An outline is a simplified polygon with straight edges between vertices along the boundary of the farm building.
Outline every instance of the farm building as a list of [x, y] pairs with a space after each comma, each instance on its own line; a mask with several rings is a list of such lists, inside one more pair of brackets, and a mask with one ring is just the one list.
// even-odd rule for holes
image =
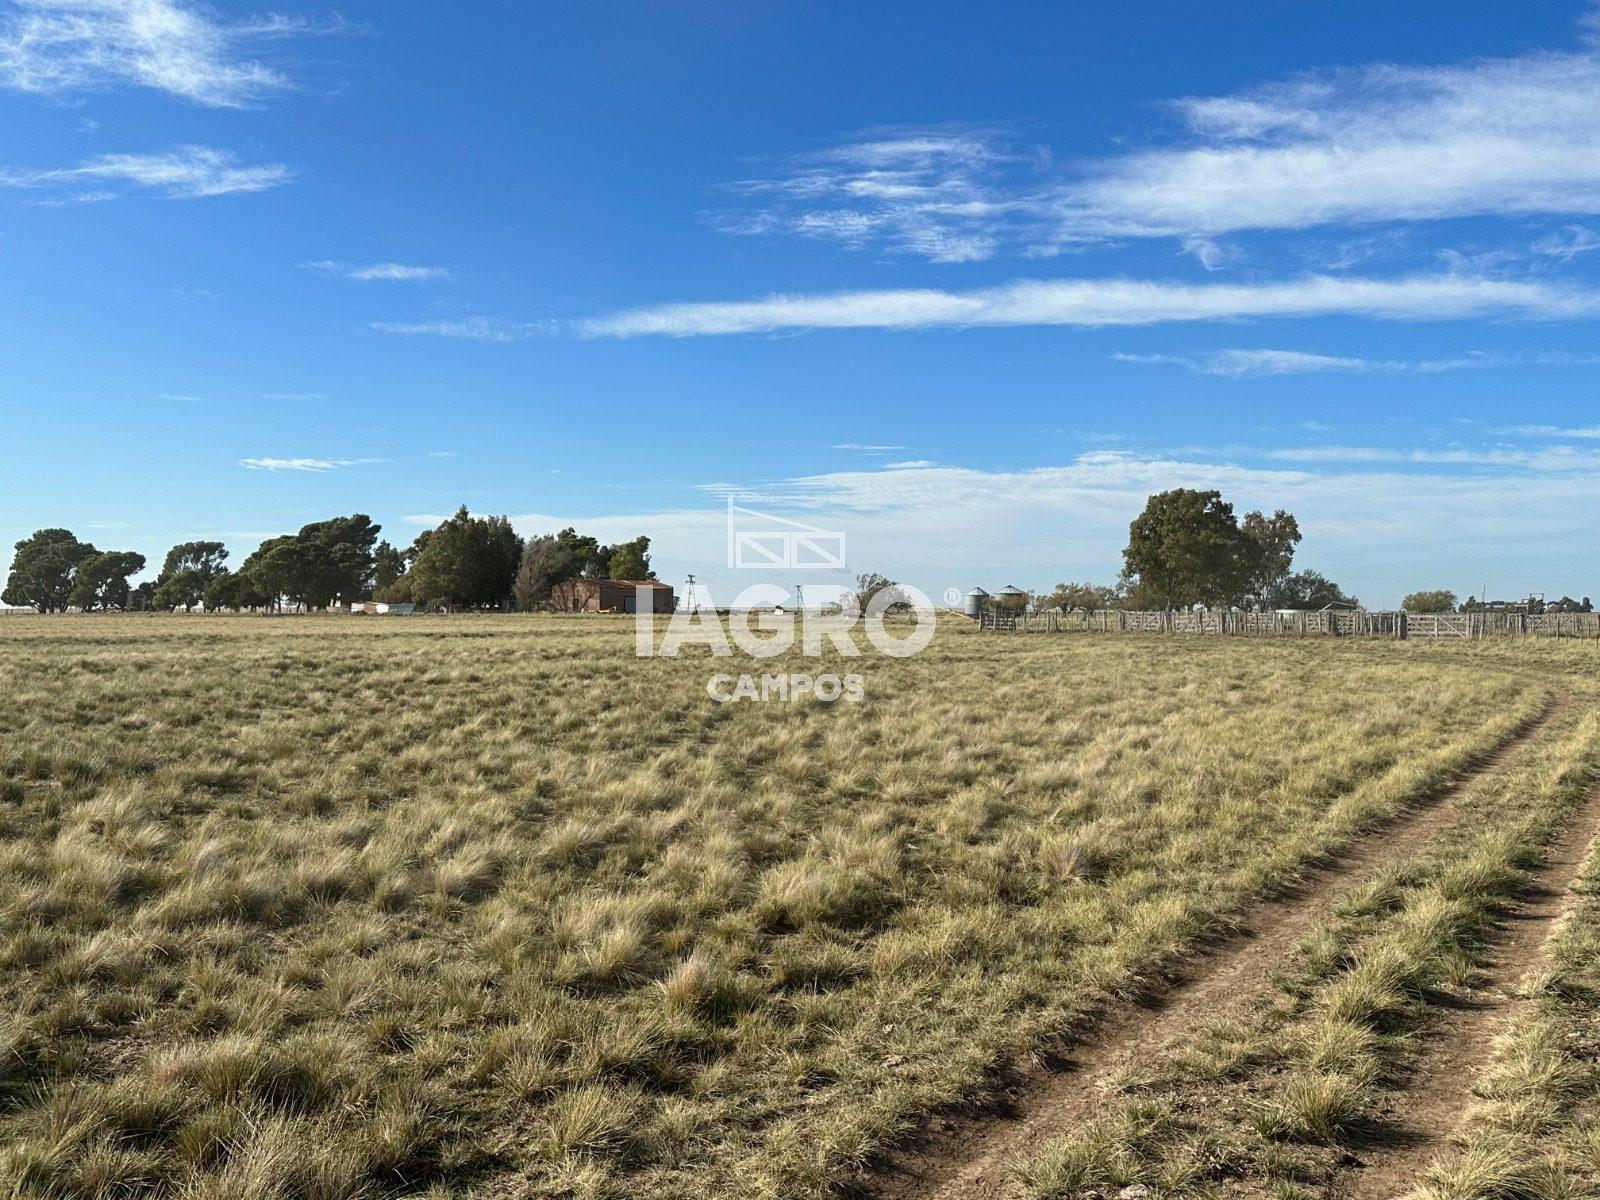
[[353, 614], [409, 615], [418, 611], [418, 606], [412, 603], [404, 602], [358, 601], [349, 605], [349, 611]]
[[632, 613], [636, 611], [636, 588], [649, 589], [652, 612], [671, 614], [675, 609], [676, 600], [672, 587], [656, 580], [604, 580], [581, 578], [565, 581], [556, 585], [551, 591], [551, 608], [563, 612], [617, 612]]

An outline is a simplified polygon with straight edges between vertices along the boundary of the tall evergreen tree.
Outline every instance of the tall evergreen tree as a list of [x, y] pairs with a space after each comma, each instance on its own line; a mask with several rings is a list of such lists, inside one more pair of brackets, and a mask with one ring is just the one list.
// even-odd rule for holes
[[473, 517], [464, 505], [454, 515], [435, 528], [423, 544], [407, 576], [411, 596], [420, 603], [438, 603], [461, 607], [493, 607], [505, 604], [511, 597], [524, 545], [506, 517]]
[[121, 610], [127, 608], [131, 591], [128, 577], [142, 570], [146, 562], [145, 556], [136, 552], [107, 551], [94, 554], [82, 560], [77, 567], [70, 596], [71, 603], [83, 611], [106, 610]]
[[222, 542], [199, 540], [174, 545], [168, 552], [156, 580], [155, 602], [158, 607], [173, 608], [181, 606], [187, 611], [201, 603], [206, 587], [219, 572], [226, 569], [223, 565], [230, 554]]
[[5, 589], [0, 594], [0, 600], [9, 605], [34, 607], [39, 613], [64, 612], [69, 605], [76, 572], [80, 564], [98, 552], [92, 544], [79, 541], [69, 530], [57, 528], [39, 530], [29, 537], [15, 544], [15, 553]]

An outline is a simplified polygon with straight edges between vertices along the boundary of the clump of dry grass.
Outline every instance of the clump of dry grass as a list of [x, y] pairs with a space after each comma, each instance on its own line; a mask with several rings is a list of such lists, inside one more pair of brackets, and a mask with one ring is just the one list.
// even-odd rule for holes
[[1563, 1200], [1590, 1192], [1600, 1172], [1600, 1105], [1596, 1104], [1600, 1042], [1594, 1032], [1594, 1009], [1600, 998], [1600, 861], [1591, 856], [1575, 887], [1581, 898], [1551, 940], [1547, 961], [1529, 972], [1520, 986], [1523, 1002], [1499, 1040], [1495, 1057], [1481, 1069], [1473, 1089], [1479, 1099], [1463, 1124], [1456, 1145], [1429, 1165], [1411, 1200]]
[[[1336, 904], [1335, 917], [1300, 945], [1298, 971], [1276, 996], [1243, 1019], [1224, 1023], [1175, 1051], [1162, 1068], [1144, 1070], [1134, 1092], [1106, 1120], [1046, 1147], [1016, 1172], [1030, 1196], [1056, 1198], [1107, 1190], [1128, 1180], [1152, 1182], [1155, 1170], [1216, 1181], [1244, 1174], [1289, 1195], [1324, 1186], [1340, 1148], [1378, 1132], [1386, 1092], [1408, 1085], [1404, 1067], [1415, 1047], [1415, 1033], [1432, 1019], [1442, 990], [1470, 979], [1485, 928], [1522, 884], [1541, 847], [1600, 774], [1600, 716], [1580, 709], [1500, 774], [1478, 780], [1460, 801], [1464, 816], [1456, 831], [1412, 860], [1381, 869]], [[1558, 941], [1555, 966], [1529, 979], [1541, 1007], [1518, 1023], [1477, 1086], [1484, 1103], [1465, 1125], [1460, 1150], [1432, 1166], [1414, 1200], [1559, 1200], [1578, 1195], [1600, 1166], [1592, 1038], [1585, 1034], [1600, 987], [1600, 909], [1590, 902], [1566, 924]], [[1146, 1144], [1116, 1137], [1116, 1122], [1153, 1104], [1179, 1115]]]
[[[153, 1196], [350, 1200], [400, 1195], [815, 1195], [923, 1113], [976, 1091], [997, 1061], [1033, 1049], [1108, 995], [1132, 992], [1254, 894], [1446, 781], [1538, 709], [1542, 689], [1461, 649], [1145, 639], [995, 640], [948, 628], [923, 656], [868, 662], [866, 703], [716, 706], [704, 697], [705, 659], [634, 659], [628, 622], [553, 617], [398, 621], [125, 618], [9, 619], [0, 631], [0, 1173], [20, 1196]], [[1152, 1144], [1163, 1124], [1152, 1115], [1117, 1132], [1104, 1161]], [[1331, 1044], [1306, 1063], [1361, 1077]]]

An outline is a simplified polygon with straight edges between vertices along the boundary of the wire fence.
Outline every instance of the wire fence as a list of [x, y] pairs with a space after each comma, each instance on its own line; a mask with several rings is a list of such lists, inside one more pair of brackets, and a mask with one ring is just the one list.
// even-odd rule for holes
[[1124, 610], [1026, 612], [987, 608], [978, 616], [981, 630], [999, 632], [1068, 632], [1196, 634], [1315, 637], [1324, 636], [1447, 639], [1473, 639], [1494, 636], [1600, 639], [1600, 613], [1537, 613], [1483, 611], [1441, 614], [1356, 610], [1250, 612], [1229, 609], [1144, 611]]

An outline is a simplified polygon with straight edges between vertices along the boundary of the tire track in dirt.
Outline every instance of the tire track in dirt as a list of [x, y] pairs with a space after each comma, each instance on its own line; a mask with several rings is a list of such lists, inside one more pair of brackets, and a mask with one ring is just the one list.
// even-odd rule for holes
[[1046, 1140], [1093, 1118], [1101, 1106], [1103, 1084], [1203, 1023], [1244, 1011], [1271, 991], [1274, 974], [1345, 889], [1378, 866], [1413, 854], [1453, 824], [1456, 801], [1469, 784], [1496, 771], [1542, 732], [1566, 705], [1566, 697], [1552, 695], [1541, 711], [1438, 796], [1413, 807], [1365, 833], [1327, 862], [1308, 864], [1297, 883], [1254, 904], [1231, 932], [1177, 967], [1156, 994], [1106, 1006], [1062, 1060], [1019, 1070], [986, 1111], [940, 1119], [856, 1181], [850, 1194], [882, 1200], [999, 1200], [1019, 1194], [1011, 1169]]
[[1443, 1018], [1429, 1029], [1419, 1061], [1379, 1118], [1382, 1136], [1356, 1152], [1362, 1166], [1351, 1168], [1347, 1187], [1338, 1193], [1354, 1200], [1391, 1200], [1415, 1185], [1427, 1164], [1448, 1146], [1472, 1101], [1471, 1088], [1481, 1068], [1493, 1058], [1496, 1040], [1523, 1002], [1512, 993], [1525, 972], [1540, 961], [1557, 923], [1572, 909], [1576, 898], [1571, 888], [1600, 830], [1600, 787], [1592, 788], [1552, 842], [1515, 905], [1500, 919], [1488, 945], [1488, 961], [1480, 968], [1475, 987], [1459, 992]]

